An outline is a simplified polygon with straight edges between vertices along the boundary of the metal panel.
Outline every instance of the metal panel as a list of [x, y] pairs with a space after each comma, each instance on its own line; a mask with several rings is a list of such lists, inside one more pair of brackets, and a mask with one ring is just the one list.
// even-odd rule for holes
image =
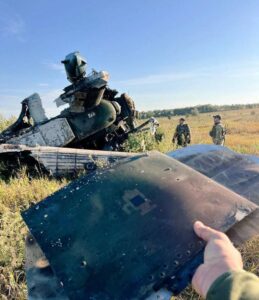
[[166, 285], [176, 294], [186, 286], [194, 270], [201, 261], [204, 244], [193, 233], [193, 222], [198, 219], [217, 229], [225, 231], [255, 210], [257, 206], [206, 177], [173, 159], [157, 152], [132, 158], [104, 171], [99, 171], [80, 178], [40, 203], [23, 213], [23, 217], [49, 261], [51, 266], [71, 299], [144, 299], [152, 293], [153, 288], [159, 289]]
[[17, 137], [9, 139], [8, 142], [10, 144], [14, 144], [18, 145], [18, 144], [30, 146], [32, 147], [37, 146], [50, 146], [57, 147], [64, 146], [71, 142], [75, 137], [71, 128], [66, 119], [67, 118], [58, 118], [48, 122], [44, 124], [38, 125], [34, 130]]
[[250, 200], [259, 205], [259, 158], [251, 156], [239, 154], [225, 147], [212, 145], [195, 145], [193, 146], [168, 153], [168, 155], [180, 161], [201, 173], [211, 178], [217, 182], [227, 187]]
[[[241, 195], [258, 205], [259, 203], [259, 157], [248, 155], [242, 155], [231, 150], [225, 147], [212, 145], [194, 145], [190, 147], [184, 148], [168, 153], [168, 155], [177, 159], [189, 166]], [[235, 245], [239, 245], [253, 237], [259, 235], [259, 210], [257, 209], [256, 211], [230, 229], [227, 234]]]
[[36, 131], [31, 132], [21, 135], [23, 136], [18, 136], [14, 138], [9, 139], [7, 143], [12, 144], [19, 145], [17, 144], [33, 146], [42, 145], [46, 145], [46, 144], [40, 132], [36, 130]]
[[29, 147], [21, 145], [0, 144], [0, 159], [7, 161], [8, 159], [13, 162], [15, 157], [18, 156], [20, 161], [21, 160], [25, 162], [29, 158], [33, 158], [35, 162], [44, 167], [45, 170], [52, 175], [57, 177], [73, 175], [82, 171], [89, 171], [99, 167], [107, 166], [110, 163], [129, 157], [135, 156], [135, 153], [131, 153], [112, 151], [91, 150], [67, 148], [49, 147], [39, 146], [41, 147]]
[[42, 136], [45, 141], [45, 145], [50, 146], [59, 147], [67, 145], [70, 142], [75, 138], [74, 134], [71, 128], [66, 119], [67, 118], [59, 118], [52, 120], [40, 126], [39, 127], [39, 131], [41, 132]]

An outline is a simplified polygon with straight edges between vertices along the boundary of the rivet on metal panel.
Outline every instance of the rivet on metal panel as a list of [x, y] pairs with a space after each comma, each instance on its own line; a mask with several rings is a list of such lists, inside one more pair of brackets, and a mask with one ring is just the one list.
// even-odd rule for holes
[[166, 277], [166, 273], [165, 272], [161, 272], [160, 275], [161, 278], [165, 278]]
[[29, 245], [33, 245], [35, 242], [35, 240], [32, 235], [28, 235], [30, 236], [27, 236], [26, 241], [27, 244]]
[[194, 243], [188, 243], [188, 247], [191, 248], [195, 247], [194, 246]]
[[85, 164], [85, 169], [89, 171], [94, 171], [97, 167], [95, 163], [96, 162], [89, 162]]
[[84, 259], [81, 263], [81, 267], [86, 267], [87, 265], [87, 263]]
[[179, 261], [175, 260], [174, 263], [175, 266], [178, 266], [179, 265]]

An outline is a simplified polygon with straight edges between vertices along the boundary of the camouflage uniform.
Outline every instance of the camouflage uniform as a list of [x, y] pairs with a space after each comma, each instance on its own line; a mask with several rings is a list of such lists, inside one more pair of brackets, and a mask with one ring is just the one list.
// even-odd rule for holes
[[178, 124], [176, 128], [175, 135], [174, 133], [173, 139], [173, 143], [177, 138], [177, 145], [179, 146], [186, 147], [188, 143], [189, 144], [191, 140], [191, 136], [190, 129], [188, 125], [189, 124]]
[[259, 299], [259, 278], [255, 275], [251, 273], [244, 271], [240, 271], [236, 272], [229, 272], [225, 273], [218, 278], [214, 282], [209, 289], [207, 295], [206, 300], [253, 300]]
[[224, 127], [221, 123], [217, 123], [219, 124], [215, 124], [209, 134], [212, 138], [213, 142], [215, 145], [219, 145], [223, 146], [225, 141], [225, 137], [226, 131]]

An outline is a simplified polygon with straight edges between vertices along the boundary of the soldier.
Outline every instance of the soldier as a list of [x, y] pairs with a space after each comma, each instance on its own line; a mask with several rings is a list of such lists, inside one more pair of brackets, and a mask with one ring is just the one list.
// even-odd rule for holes
[[215, 145], [219, 145], [223, 146], [225, 141], [225, 139], [226, 131], [224, 127], [221, 123], [221, 116], [219, 115], [215, 115], [214, 117], [213, 115], [214, 121], [214, 125], [209, 133], [212, 138], [212, 140]]
[[179, 124], [177, 125], [172, 141], [174, 144], [176, 139], [177, 139], [177, 146], [179, 146], [186, 147], [188, 143], [189, 145], [191, 141], [191, 136], [190, 129], [187, 123], [185, 123], [185, 119], [184, 118], [180, 118], [179, 120]]

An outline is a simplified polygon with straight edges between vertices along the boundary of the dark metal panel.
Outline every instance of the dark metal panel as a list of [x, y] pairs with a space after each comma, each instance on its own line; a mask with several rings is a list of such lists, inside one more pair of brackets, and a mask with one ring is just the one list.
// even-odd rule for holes
[[27, 235], [25, 246], [26, 254], [26, 258], [25, 265], [26, 275], [28, 294], [28, 300], [69, 300], [60, 282], [53, 272], [52, 268], [50, 267], [49, 263], [38, 245], [35, 240], [31, 235]]
[[[177, 159], [214, 180], [246, 198], [258, 205], [259, 203], [259, 157], [248, 155], [242, 155], [231, 150], [225, 147], [212, 145], [193, 145], [193, 146], [168, 153], [169, 156]], [[235, 245], [239, 245], [253, 237], [259, 235], [259, 209], [240, 222], [234, 225], [227, 233]]]
[[254, 157], [237, 153], [225, 147], [212, 145], [195, 145], [190, 147], [168, 153], [168, 155], [180, 161], [201, 173], [211, 178], [217, 182], [229, 188], [235, 192], [245, 197], [258, 205], [259, 205], [259, 158]]
[[[166, 286], [170, 287], [174, 293], [180, 292], [189, 281], [194, 270], [201, 261], [204, 244], [193, 233], [193, 222], [198, 219], [217, 229], [225, 231], [255, 210], [257, 206], [190, 168], [167, 156], [157, 153], [150, 153], [129, 159], [107, 170], [94, 172], [77, 180], [23, 213], [23, 218], [45, 254], [51, 266], [71, 299], [145, 299], [154, 290]], [[175, 276], [174, 280], [169, 279]]]

